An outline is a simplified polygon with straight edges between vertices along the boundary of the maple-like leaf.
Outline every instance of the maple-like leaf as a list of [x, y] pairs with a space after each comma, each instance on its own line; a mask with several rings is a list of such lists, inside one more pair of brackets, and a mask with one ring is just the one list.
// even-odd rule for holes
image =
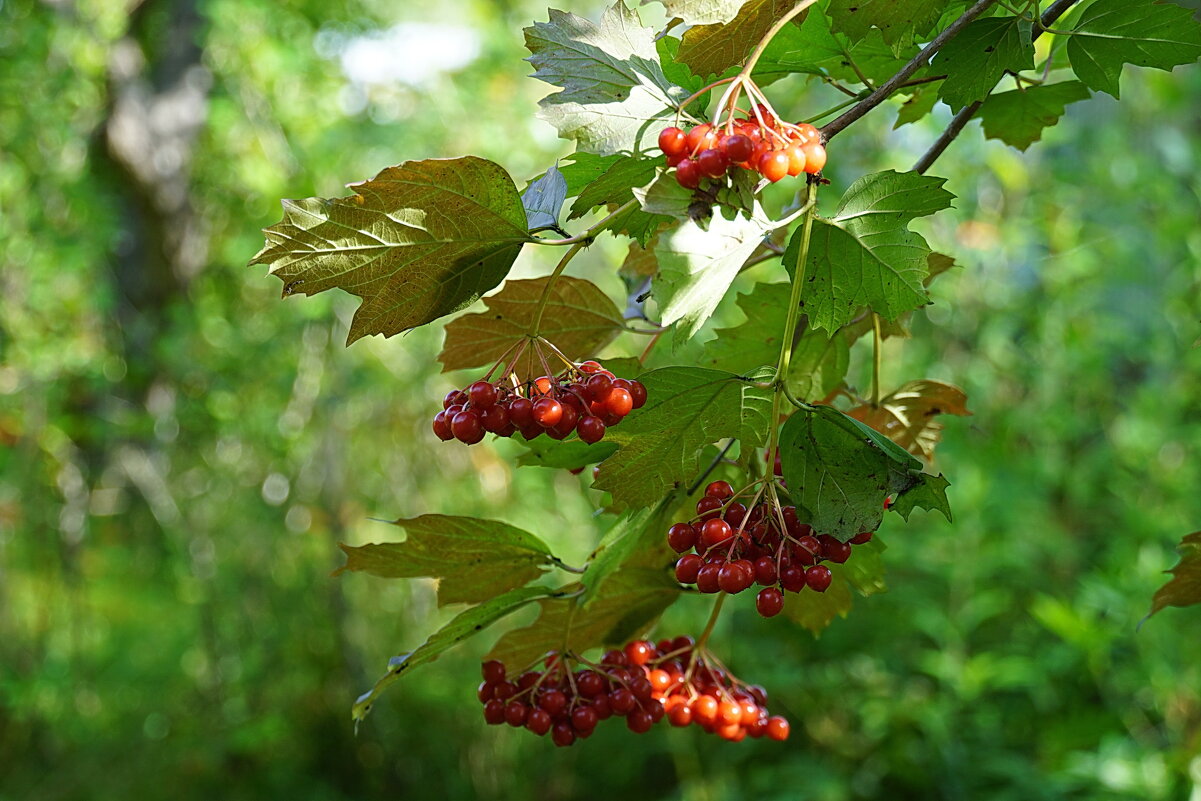
[[923, 457], [928, 461], [933, 459], [935, 448], [940, 440], [943, 426], [938, 417], [944, 414], [963, 416], [972, 415], [966, 408], [967, 397], [963, 390], [948, 383], [927, 379], [910, 381], [880, 400], [879, 405], [864, 404], [851, 409], [846, 413], [885, 435], [912, 454]]

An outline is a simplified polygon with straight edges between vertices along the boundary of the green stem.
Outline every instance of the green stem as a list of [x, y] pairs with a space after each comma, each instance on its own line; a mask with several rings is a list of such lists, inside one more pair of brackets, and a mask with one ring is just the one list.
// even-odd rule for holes
[[873, 326], [873, 361], [872, 394], [871, 404], [873, 408], [879, 407], [880, 387], [880, 379], [882, 356], [882, 334], [879, 314], [872, 312]]
[[779, 19], [762, 38], [747, 60], [739, 75], [741, 77], [750, 75], [759, 59], [772, 39], [793, 19], [817, 1], [815, 0], [804, 0]]
[[549, 296], [555, 282], [575, 255], [587, 245], [584, 241], [578, 241], [563, 256], [548, 279], [544, 286], [529, 334], [531, 338], [539, 337], [540, 326]]
[[541, 245], [560, 246], [575, 245], [581, 243], [585, 245], [591, 244], [596, 234], [602, 230], [611, 222], [637, 203], [637, 199], [631, 199], [604, 218], [577, 236], [556, 240], [550, 240], [534, 239], [533, 242]]
[[770, 431], [767, 452], [767, 463], [769, 472], [778, 450], [779, 420], [781, 400], [784, 395], [784, 385], [786, 381], [797, 326], [800, 314], [800, 301], [803, 290], [813, 221], [816, 208], [817, 184], [812, 183], [808, 185], [808, 196], [805, 204], [806, 210], [802, 231], [802, 237], [797, 263], [795, 264], [789, 303], [776, 370], [770, 426]]
[[714, 629], [726, 597], [726, 593], [718, 593], [711, 613], [705, 628], [699, 637], [693, 651], [694, 655], [703, 650]]

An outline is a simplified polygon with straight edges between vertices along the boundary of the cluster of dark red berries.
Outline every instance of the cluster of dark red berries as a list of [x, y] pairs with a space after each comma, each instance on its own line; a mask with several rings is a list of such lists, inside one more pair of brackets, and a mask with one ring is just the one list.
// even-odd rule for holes
[[444, 397], [442, 410], [434, 418], [432, 426], [435, 434], [443, 441], [455, 439], [467, 444], [480, 443], [486, 431], [506, 438], [518, 432], [528, 441], [544, 434], [560, 441], [574, 432], [586, 443], [591, 444], [602, 439], [607, 428], [618, 424], [631, 411], [644, 405], [647, 397], [646, 389], [640, 382], [616, 377], [597, 362], [589, 360], [570, 368], [557, 376], [542, 376], [533, 381], [513, 386], [501, 381], [478, 380], [463, 390], [453, 390]]
[[816, 535], [810, 525], [799, 521], [795, 506], [777, 506], [774, 501], [759, 501], [749, 509], [737, 500], [730, 484], [725, 481], [714, 481], [707, 486], [704, 497], [696, 503], [696, 516], [692, 521], [674, 523], [667, 532], [667, 541], [672, 549], [682, 554], [675, 567], [676, 578], [683, 584], [695, 584], [700, 592], [738, 594], [757, 584], [763, 586], [756, 598], [756, 608], [763, 617], [772, 617], [783, 611], [785, 591], [797, 593], [807, 588], [823, 593], [832, 582], [832, 571], [823, 562], [846, 563], [854, 545], [869, 542], [874, 532], [862, 532], [845, 544], [829, 534]]
[[677, 182], [685, 188], [696, 189], [703, 178], [722, 179], [730, 170], [740, 168], [756, 172], [769, 181], [776, 182], [787, 176], [819, 173], [825, 166], [827, 158], [818, 130], [808, 123], [793, 124], [777, 120], [761, 103], [754, 114], [738, 119], [732, 116], [725, 124], [715, 127], [705, 122], [685, 130], [674, 126], [666, 128], [659, 134], [658, 143], [666, 158], [667, 166], [675, 168]]
[[542, 662], [543, 670], [529, 670], [510, 680], [505, 664], [494, 660], [482, 664], [483, 680], [476, 695], [484, 706], [484, 720], [491, 725], [507, 724], [543, 736], [549, 732], [555, 745], [563, 747], [590, 736], [601, 721], [624, 716], [628, 730], [644, 734], [666, 716], [673, 726], [697, 725], [730, 741], [766, 736], [782, 742], [789, 734], [788, 720], [768, 714], [766, 690], [757, 686], [745, 686], [721, 667], [712, 665], [691, 637], [683, 636], [655, 643], [639, 640], [605, 653], [598, 665], [570, 667], [579, 661], [552, 651]]

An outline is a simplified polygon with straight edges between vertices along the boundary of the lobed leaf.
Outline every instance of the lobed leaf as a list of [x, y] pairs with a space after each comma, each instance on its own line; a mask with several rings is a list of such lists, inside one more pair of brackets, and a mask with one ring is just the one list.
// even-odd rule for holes
[[1196, 61], [1201, 55], [1201, 26], [1193, 16], [1193, 11], [1169, 2], [1155, 2], [1151, 0], [1097, 0], [1085, 8], [1068, 39], [1066, 49], [1073, 70], [1083, 83], [1092, 89], [1119, 97], [1121, 71], [1126, 63], [1169, 71], [1174, 67]]
[[413, 161], [387, 168], [370, 181], [349, 185], [358, 192], [349, 198], [284, 200], [284, 220], [265, 230], [267, 243], [249, 264], [264, 264], [284, 283], [283, 295], [314, 294], [338, 287], [363, 299], [353, 318], [347, 344], [371, 334], [393, 335], [426, 323], [467, 306], [504, 279], [524, 243], [530, 241], [523, 204], [510, 177], [499, 165], [470, 155], [462, 158]]
[[526, 46], [532, 54], [528, 59], [536, 70], [532, 76], [563, 89], [540, 101], [540, 116], [556, 127], [561, 137], [576, 140], [579, 149], [603, 155], [635, 151], [654, 146], [658, 132], [649, 122], [668, 113], [688, 92], [667, 79], [661, 67], [653, 30], [641, 26], [635, 13], [619, 0], [604, 13], [599, 23], [555, 9], [549, 10], [549, 21], [525, 29]]
[[391, 684], [414, 668], [436, 660], [448, 649], [473, 636], [503, 617], [540, 598], [545, 598], [552, 593], [545, 588], [531, 587], [520, 587], [490, 598], [486, 602], [466, 609], [432, 635], [414, 651], [392, 658], [389, 662], [388, 672], [376, 682], [372, 689], [360, 696], [352, 706], [352, 718], [356, 723], [364, 719], [377, 699]]
[[695, 74], [702, 76], [718, 75], [727, 69], [743, 62], [776, 21], [796, 5], [796, 0], [746, 0], [735, 17], [727, 22], [693, 26], [684, 33], [676, 58], [688, 65]]
[[971, 412], [966, 409], [967, 395], [959, 387], [939, 381], [926, 379], [908, 382], [882, 399], [877, 407], [865, 403], [848, 411], [849, 415], [888, 437], [910, 453], [932, 461], [935, 448], [940, 440], [943, 427], [937, 417], [943, 414], [970, 416]]
[[725, 24], [734, 19], [747, 0], [659, 0], [665, 6], [669, 18], [679, 17], [685, 25], [694, 26], [698, 25]]
[[979, 113], [986, 138], [999, 140], [1024, 151], [1034, 142], [1040, 139], [1044, 128], [1055, 125], [1064, 113], [1067, 105], [1090, 97], [1090, 91], [1080, 81], [1068, 81], [1050, 85], [1034, 86], [990, 95], [980, 108]]
[[518, 670], [533, 663], [548, 652], [566, 649], [579, 654], [595, 647], [621, 644], [645, 633], [668, 606], [679, 597], [680, 588], [663, 570], [632, 568], [614, 574], [603, 584], [603, 591], [586, 606], [579, 594], [563, 598], [550, 598], [540, 601], [541, 611], [538, 618], [528, 626], [507, 632], [495, 645], [486, 658], [499, 660], [512, 669]]
[[1154, 596], [1148, 618], [1168, 606], [1185, 607], [1201, 603], [1201, 532], [1195, 532], [1184, 537], [1178, 547], [1181, 557], [1177, 565], [1167, 572], [1174, 577], [1157, 591]]
[[876, 531], [882, 519], [884, 499], [895, 494], [898, 500], [935, 477], [921, 473], [921, 463], [882, 435], [832, 407], [826, 406], [806, 406], [793, 413], [780, 430], [780, 447], [783, 475], [792, 499], [807, 510], [814, 529], [845, 541], [864, 531]]
[[432, 577], [438, 579], [438, 605], [480, 602], [511, 589], [519, 587], [540, 576], [544, 568], [558, 562], [547, 546], [534, 535], [499, 521], [431, 514], [393, 522], [407, 532], [404, 542], [371, 544], [360, 546], [339, 545], [347, 557], [347, 563], [335, 571], [334, 576], [349, 572], [364, 572], [384, 578]]
[[518, 466], [535, 466], [571, 470], [580, 469], [606, 459], [616, 451], [618, 446], [607, 439], [591, 444], [578, 439], [559, 441], [544, 437], [530, 441], [519, 440], [528, 450], [517, 458]]
[[910, 44], [918, 33], [926, 33], [937, 20], [950, 0], [831, 0], [828, 11], [833, 31], [847, 34], [854, 42], [866, 37], [873, 27], [879, 30], [884, 41], [891, 46]]
[[607, 532], [589, 558], [587, 570], [580, 579], [585, 589], [582, 600], [585, 606], [603, 595], [606, 582], [614, 575], [631, 568], [650, 568], [662, 570], [672, 563], [676, 554], [667, 544], [664, 533], [672, 522], [671, 516], [677, 497], [673, 492], [653, 507], [634, 510], [622, 516], [612, 528]]
[[[550, 278], [509, 280], [500, 292], [485, 299], [486, 311], [461, 316], [447, 325], [444, 346], [439, 358], [444, 371], [485, 367], [500, 359], [514, 344], [529, 336], [541, 297]], [[540, 325], [541, 335], [554, 344], [569, 358], [589, 358], [624, 329], [625, 322], [616, 305], [597, 287], [585, 279], [561, 275], [552, 285]], [[535, 354], [529, 348], [516, 364], [519, 380], [543, 374], [546, 370]]]
[[698, 470], [698, 453], [702, 447], [725, 437], [737, 437], [744, 447], [757, 447], [763, 443], [770, 421], [770, 393], [754, 386], [748, 379], [726, 372], [694, 367], [668, 367], [648, 372], [638, 378], [649, 391], [646, 406], [630, 415], [624, 423], [607, 436], [620, 444], [620, 450], [601, 464], [594, 486], [611, 493], [613, 511], [652, 506], [671, 490], [694, 478]]
[[945, 45], [934, 58], [933, 69], [947, 76], [941, 85], [940, 98], [956, 111], [974, 102], [984, 99], [1007, 71], [1015, 72], [1034, 68], [1034, 51], [1031, 34], [1031, 24], [1019, 17], [1004, 16], [976, 19]]

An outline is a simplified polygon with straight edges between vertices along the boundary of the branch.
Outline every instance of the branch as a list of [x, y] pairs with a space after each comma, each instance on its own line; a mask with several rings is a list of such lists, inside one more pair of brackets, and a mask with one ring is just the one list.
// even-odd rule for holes
[[823, 141], [827, 141], [855, 122], [884, 101], [917, 71], [926, 65], [936, 52], [957, 35], [973, 20], [994, 4], [995, 0], [979, 0], [959, 18], [937, 36], [912, 59], [894, 75], [860, 103], [821, 129]]
[[[914, 165], [913, 170], [923, 174], [945, 150], [953, 140], [957, 137], [983, 104], [983, 101], [976, 101], [960, 110], [954, 117], [946, 129]], [[1043, 14], [1033, 28], [1032, 37], [1033, 42], [1072, 7], [1079, 0], [1056, 0]]]

